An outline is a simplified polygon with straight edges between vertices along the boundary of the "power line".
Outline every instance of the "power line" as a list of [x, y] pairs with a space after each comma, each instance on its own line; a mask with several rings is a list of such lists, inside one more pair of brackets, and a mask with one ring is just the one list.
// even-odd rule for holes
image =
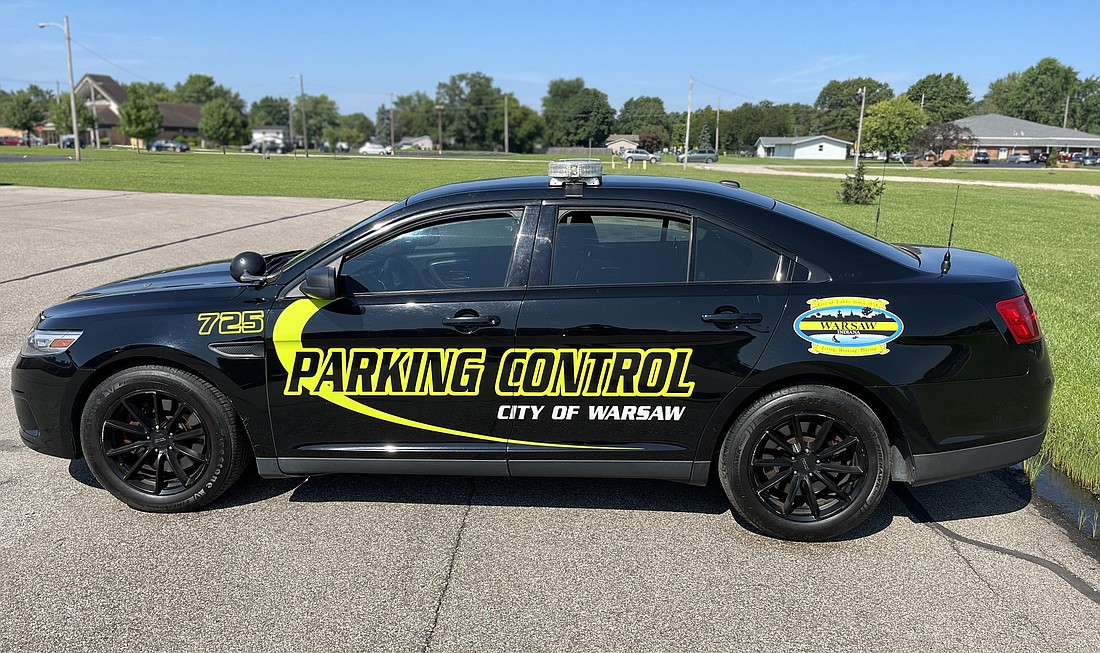
[[92, 55], [128, 74], [144, 82], [153, 83], [153, 80], [149, 79], [130, 70], [103, 56], [84, 45], [71, 38], [71, 42]]
[[741, 97], [758, 102], [765, 100], [767, 98], [762, 98], [746, 94], [720, 87], [698, 79], [695, 79], [696, 83], [721, 92]]

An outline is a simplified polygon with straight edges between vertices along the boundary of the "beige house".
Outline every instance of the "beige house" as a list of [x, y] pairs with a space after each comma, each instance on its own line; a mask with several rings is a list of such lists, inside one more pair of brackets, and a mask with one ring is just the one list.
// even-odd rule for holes
[[605, 144], [610, 153], [615, 154], [627, 149], [638, 148], [640, 141], [639, 136], [635, 134], [610, 134]]

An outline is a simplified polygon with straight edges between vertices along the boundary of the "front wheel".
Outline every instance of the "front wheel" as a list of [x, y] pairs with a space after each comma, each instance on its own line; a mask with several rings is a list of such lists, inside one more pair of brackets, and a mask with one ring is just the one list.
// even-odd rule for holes
[[235, 482], [243, 470], [247, 457], [237, 415], [227, 397], [205, 380], [191, 373], [169, 367], [149, 365], [123, 370], [109, 377], [92, 391], [82, 413], [80, 432], [82, 446], [89, 468], [100, 483], [114, 496], [135, 509], [152, 512], [179, 512], [198, 508], [217, 498]]
[[737, 418], [725, 437], [719, 457], [719, 476], [726, 494], [739, 514], [766, 534], [783, 539], [811, 541], [837, 536], [855, 527], [870, 515], [884, 496], [889, 481], [888, 440], [880, 420], [864, 402], [848, 392], [830, 386], [804, 385], [777, 390], [759, 399]]

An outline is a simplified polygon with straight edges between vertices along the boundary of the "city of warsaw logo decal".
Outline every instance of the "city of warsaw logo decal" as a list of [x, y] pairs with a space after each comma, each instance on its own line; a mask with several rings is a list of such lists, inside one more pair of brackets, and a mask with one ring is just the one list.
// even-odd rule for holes
[[831, 297], [808, 300], [810, 309], [798, 316], [794, 324], [794, 331], [802, 338], [811, 344], [810, 353], [838, 356], [857, 356], [880, 355], [890, 353], [887, 344], [900, 336], [904, 327], [901, 318], [886, 308], [888, 301], [881, 299], [872, 299], [857, 297]]

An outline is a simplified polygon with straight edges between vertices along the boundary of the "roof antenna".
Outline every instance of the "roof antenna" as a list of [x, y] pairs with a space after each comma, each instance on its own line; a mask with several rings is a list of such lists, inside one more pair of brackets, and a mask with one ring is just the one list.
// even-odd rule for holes
[[884, 195], [884, 191], [886, 172], [886, 164], [890, 156], [887, 153], [887, 159], [883, 164], [883, 169], [881, 177], [882, 190], [879, 194], [873, 236], [877, 238], [881, 210], [882, 196]]
[[949, 238], [947, 244], [947, 248], [945, 252], [944, 258], [941, 264], [941, 274], [945, 275], [950, 271], [951, 265], [951, 257], [950, 250], [953, 238], [953, 230], [954, 228], [960, 189], [961, 189], [961, 185], [957, 185], [955, 203], [949, 231]]

